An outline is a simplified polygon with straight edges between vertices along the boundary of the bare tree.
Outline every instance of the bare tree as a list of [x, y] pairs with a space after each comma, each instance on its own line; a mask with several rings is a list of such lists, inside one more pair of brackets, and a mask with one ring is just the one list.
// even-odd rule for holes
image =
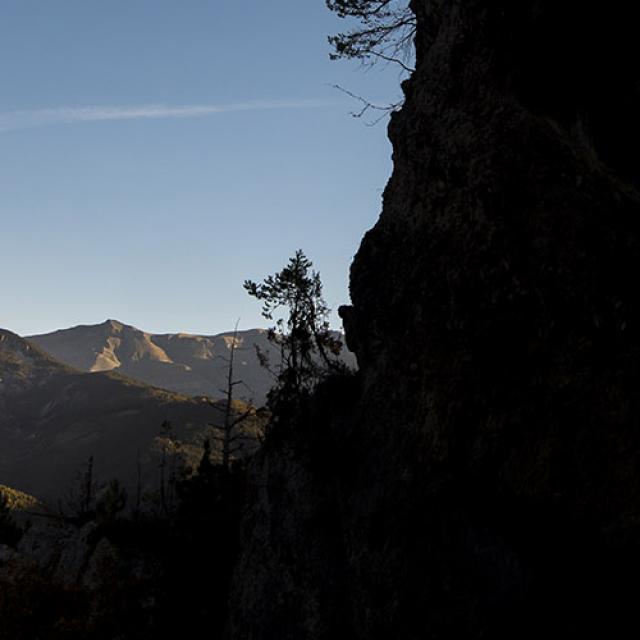
[[[161, 458], [159, 466], [160, 472], [160, 476], [159, 480], [160, 486], [160, 502], [163, 512], [168, 516], [172, 512], [175, 505], [175, 487], [177, 480], [176, 470], [181, 444], [173, 435], [173, 426], [170, 421], [166, 420], [161, 424]], [[167, 455], [170, 450], [170, 456]]]
[[97, 486], [94, 479], [94, 457], [90, 456], [84, 469], [75, 473], [74, 478], [63, 499], [58, 501], [58, 517], [66, 521], [81, 525], [91, 520], [95, 515], [96, 498]]
[[[225, 472], [229, 472], [232, 457], [242, 449], [244, 436], [238, 428], [248, 419], [257, 412], [251, 405], [244, 411], [237, 412], [234, 407], [235, 388], [245, 382], [235, 378], [235, 356], [238, 345], [238, 321], [236, 323], [229, 348], [229, 357], [224, 359], [227, 363], [226, 387], [219, 391], [225, 395], [222, 424], [210, 424], [218, 433], [213, 438], [221, 443], [222, 449], [222, 467]], [[214, 407], [219, 409], [219, 405], [213, 404]]]
[[140, 515], [141, 511], [142, 487], [142, 471], [141, 464], [140, 451], [138, 448], [136, 455], [136, 495], [134, 511], [134, 515], [137, 519]]

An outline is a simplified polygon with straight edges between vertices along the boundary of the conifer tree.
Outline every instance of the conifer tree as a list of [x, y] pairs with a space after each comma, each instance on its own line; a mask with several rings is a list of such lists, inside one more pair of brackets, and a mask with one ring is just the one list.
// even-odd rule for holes
[[[330, 310], [323, 298], [320, 276], [302, 250], [298, 250], [281, 271], [268, 277], [260, 284], [248, 280], [243, 284], [249, 294], [262, 302], [262, 314], [265, 319], [276, 322], [268, 331], [268, 339], [279, 348], [280, 362], [275, 371], [276, 383], [268, 397], [268, 404], [272, 410], [283, 404], [293, 405], [310, 394], [319, 382], [330, 373], [344, 367], [338, 358], [343, 344], [330, 329], [328, 318]], [[265, 354], [258, 353], [264, 366], [272, 367]]]
[[[234, 410], [234, 398], [236, 386], [243, 384], [243, 381], [235, 378], [235, 356], [238, 345], [238, 323], [236, 323], [229, 347], [229, 357], [225, 359], [227, 363], [227, 383], [225, 388], [219, 391], [224, 394], [223, 424], [211, 423], [211, 425], [218, 433], [212, 438], [221, 443], [222, 451], [222, 468], [225, 473], [229, 471], [233, 456], [239, 452], [243, 445], [240, 428], [244, 422], [256, 413], [254, 408], [250, 406], [245, 410], [238, 412]], [[214, 408], [218, 408], [218, 404], [214, 404]]]

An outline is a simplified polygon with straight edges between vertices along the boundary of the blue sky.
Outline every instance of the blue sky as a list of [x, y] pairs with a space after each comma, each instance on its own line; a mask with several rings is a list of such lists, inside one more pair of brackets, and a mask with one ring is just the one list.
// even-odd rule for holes
[[348, 301], [348, 267], [363, 235], [379, 216], [381, 194], [392, 167], [385, 121], [372, 128], [349, 116], [358, 104], [329, 85], [339, 84], [376, 102], [395, 101], [399, 94], [397, 70], [389, 68], [364, 71], [354, 62], [330, 62], [326, 36], [348, 26], [325, 8], [323, 0], [108, 0], [3, 0], [0, 6], [0, 228], [0, 326], [24, 335], [115, 318], [153, 332], [175, 331], [215, 333], [230, 329], [238, 317], [242, 328], [264, 325], [258, 306], [241, 288], [245, 278], [258, 280], [282, 267], [298, 247], [305, 251], [322, 275], [327, 300], [333, 308]]

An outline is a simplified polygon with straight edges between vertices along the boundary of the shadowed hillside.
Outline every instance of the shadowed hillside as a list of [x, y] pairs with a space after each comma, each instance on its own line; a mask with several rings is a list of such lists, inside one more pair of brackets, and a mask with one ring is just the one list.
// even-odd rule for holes
[[[179, 443], [178, 457], [194, 467], [201, 457], [203, 440], [212, 433], [208, 423], [221, 421], [223, 412], [204, 399], [193, 399], [136, 382], [111, 372], [87, 374], [55, 361], [38, 347], [8, 331], [0, 330], [0, 482], [42, 498], [60, 497], [90, 456], [94, 456], [96, 480], [101, 482], [118, 477], [133, 494], [137, 481], [137, 464], [140, 459], [143, 487], [153, 489], [158, 487], [158, 467], [163, 448], [174, 453], [173, 439]], [[173, 426], [172, 433], [161, 435], [161, 423], [168, 420]], [[246, 442], [255, 445], [254, 438]]]

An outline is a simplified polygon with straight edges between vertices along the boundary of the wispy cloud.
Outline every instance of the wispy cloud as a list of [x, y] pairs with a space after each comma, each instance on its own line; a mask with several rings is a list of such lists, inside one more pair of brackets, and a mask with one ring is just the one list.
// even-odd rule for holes
[[168, 106], [164, 105], [114, 106], [61, 107], [33, 110], [26, 110], [7, 112], [0, 112], [0, 132], [50, 125], [122, 120], [145, 119], [189, 118], [209, 116], [217, 114], [247, 111], [318, 108], [332, 106], [335, 102], [324, 100], [294, 100], [292, 101], [256, 101], [223, 105]]

